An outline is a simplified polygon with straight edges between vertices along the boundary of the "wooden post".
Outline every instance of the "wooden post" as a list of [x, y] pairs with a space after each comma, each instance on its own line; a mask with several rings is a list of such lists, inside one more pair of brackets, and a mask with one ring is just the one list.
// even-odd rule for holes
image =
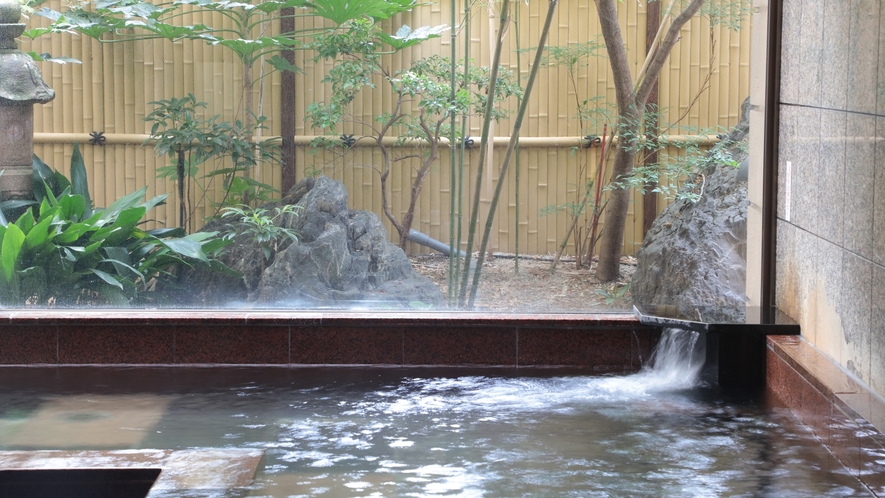
[[[282, 161], [281, 166], [282, 170], [281, 187], [283, 196], [296, 184], [296, 148], [294, 140], [296, 132], [295, 107], [295, 72], [284, 71], [281, 75], [281, 92], [280, 101], [281, 117]], [[294, 8], [281, 8], [280, 31], [284, 34], [294, 33], [295, 29], [294, 14]], [[295, 54], [293, 50], [284, 50], [281, 55], [290, 64], [295, 64]]]
[[[648, 233], [657, 215], [657, 207], [658, 195], [653, 190], [657, 184], [651, 184], [646, 187], [643, 197], [643, 238]], [[658, 30], [660, 26], [660, 2], [646, 2], [647, 11], [646, 46], [647, 52], [651, 50]], [[646, 133], [648, 140], [656, 140], [658, 135], [658, 119], [655, 115], [653, 118], [646, 117]], [[659, 101], [658, 86], [656, 82], [646, 104], [646, 109], [656, 113]], [[654, 149], [645, 156], [644, 165], [655, 164], [658, 160], [658, 151]]]

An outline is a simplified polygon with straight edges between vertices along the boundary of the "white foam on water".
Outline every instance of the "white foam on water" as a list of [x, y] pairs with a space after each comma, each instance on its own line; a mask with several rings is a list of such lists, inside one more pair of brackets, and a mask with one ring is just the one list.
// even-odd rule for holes
[[[591, 403], [628, 401], [656, 394], [690, 389], [700, 385], [699, 376], [704, 360], [698, 349], [699, 333], [669, 328], [664, 333], [649, 363], [637, 374], [614, 377], [562, 377], [542, 379], [520, 378], [515, 379], [468, 376], [453, 378], [406, 378], [400, 386], [368, 395], [370, 399], [355, 404], [354, 408], [344, 413], [351, 415], [364, 415], [382, 414], [393, 417], [427, 414], [451, 415], [460, 411], [471, 412], [481, 411], [489, 413], [477, 420], [492, 422], [507, 412], [549, 412], [568, 413], [575, 407]], [[433, 418], [444, 426], [451, 418]]]

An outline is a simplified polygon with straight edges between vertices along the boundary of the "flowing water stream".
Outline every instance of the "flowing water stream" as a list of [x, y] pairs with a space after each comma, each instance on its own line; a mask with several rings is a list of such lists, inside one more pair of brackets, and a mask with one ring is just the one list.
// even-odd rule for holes
[[[863, 496], [866, 492], [790, 414], [759, 393], [725, 393], [698, 380], [701, 363], [696, 333], [674, 331], [666, 333], [648, 368], [634, 375], [601, 377], [566, 369], [344, 367], [328, 368], [0, 368], [0, 450], [136, 448], [252, 448], [266, 452], [252, 486], [232, 490], [156, 491], [150, 496], [285, 496], [676, 496], [680, 497], [727, 496]], [[38, 421], [51, 419], [55, 425], [65, 423], [83, 437], [46, 439], [47, 430], [28, 429]], [[100, 438], [123, 424], [139, 437], [123, 444]], [[139, 413], [158, 412], [140, 425], [127, 413], [141, 396], [149, 399]], [[80, 400], [94, 411], [75, 412], [51, 406]]]

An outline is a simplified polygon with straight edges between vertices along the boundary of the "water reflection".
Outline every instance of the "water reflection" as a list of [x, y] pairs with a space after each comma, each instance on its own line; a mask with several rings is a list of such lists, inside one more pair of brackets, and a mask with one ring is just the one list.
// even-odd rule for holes
[[[212, 492], [216, 496], [617, 496], [861, 496], [865, 490], [828, 456], [822, 446], [787, 414], [754, 393], [729, 397], [711, 387], [655, 384], [649, 372], [623, 377], [595, 377], [557, 370], [375, 368], [235, 369], [159, 369], [71, 368], [51, 377], [42, 369], [0, 369], [0, 422], [11, 412], [28, 421], [50, 400], [84, 395], [159, 396], [170, 400], [155, 428], [133, 447], [171, 449], [216, 447], [264, 450], [266, 456], [252, 485], [245, 489]], [[0, 431], [0, 450], [29, 449], [11, 432]], [[161, 496], [176, 496], [171, 490]]]

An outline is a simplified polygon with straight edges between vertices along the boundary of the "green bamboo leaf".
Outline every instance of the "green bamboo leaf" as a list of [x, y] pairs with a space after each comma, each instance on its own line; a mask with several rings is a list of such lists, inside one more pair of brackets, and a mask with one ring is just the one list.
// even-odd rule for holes
[[20, 252], [25, 239], [25, 235], [19, 227], [14, 224], [10, 224], [6, 227], [6, 231], [0, 244], [0, 267], [1, 265], [4, 278], [7, 283], [12, 282], [15, 272]]

